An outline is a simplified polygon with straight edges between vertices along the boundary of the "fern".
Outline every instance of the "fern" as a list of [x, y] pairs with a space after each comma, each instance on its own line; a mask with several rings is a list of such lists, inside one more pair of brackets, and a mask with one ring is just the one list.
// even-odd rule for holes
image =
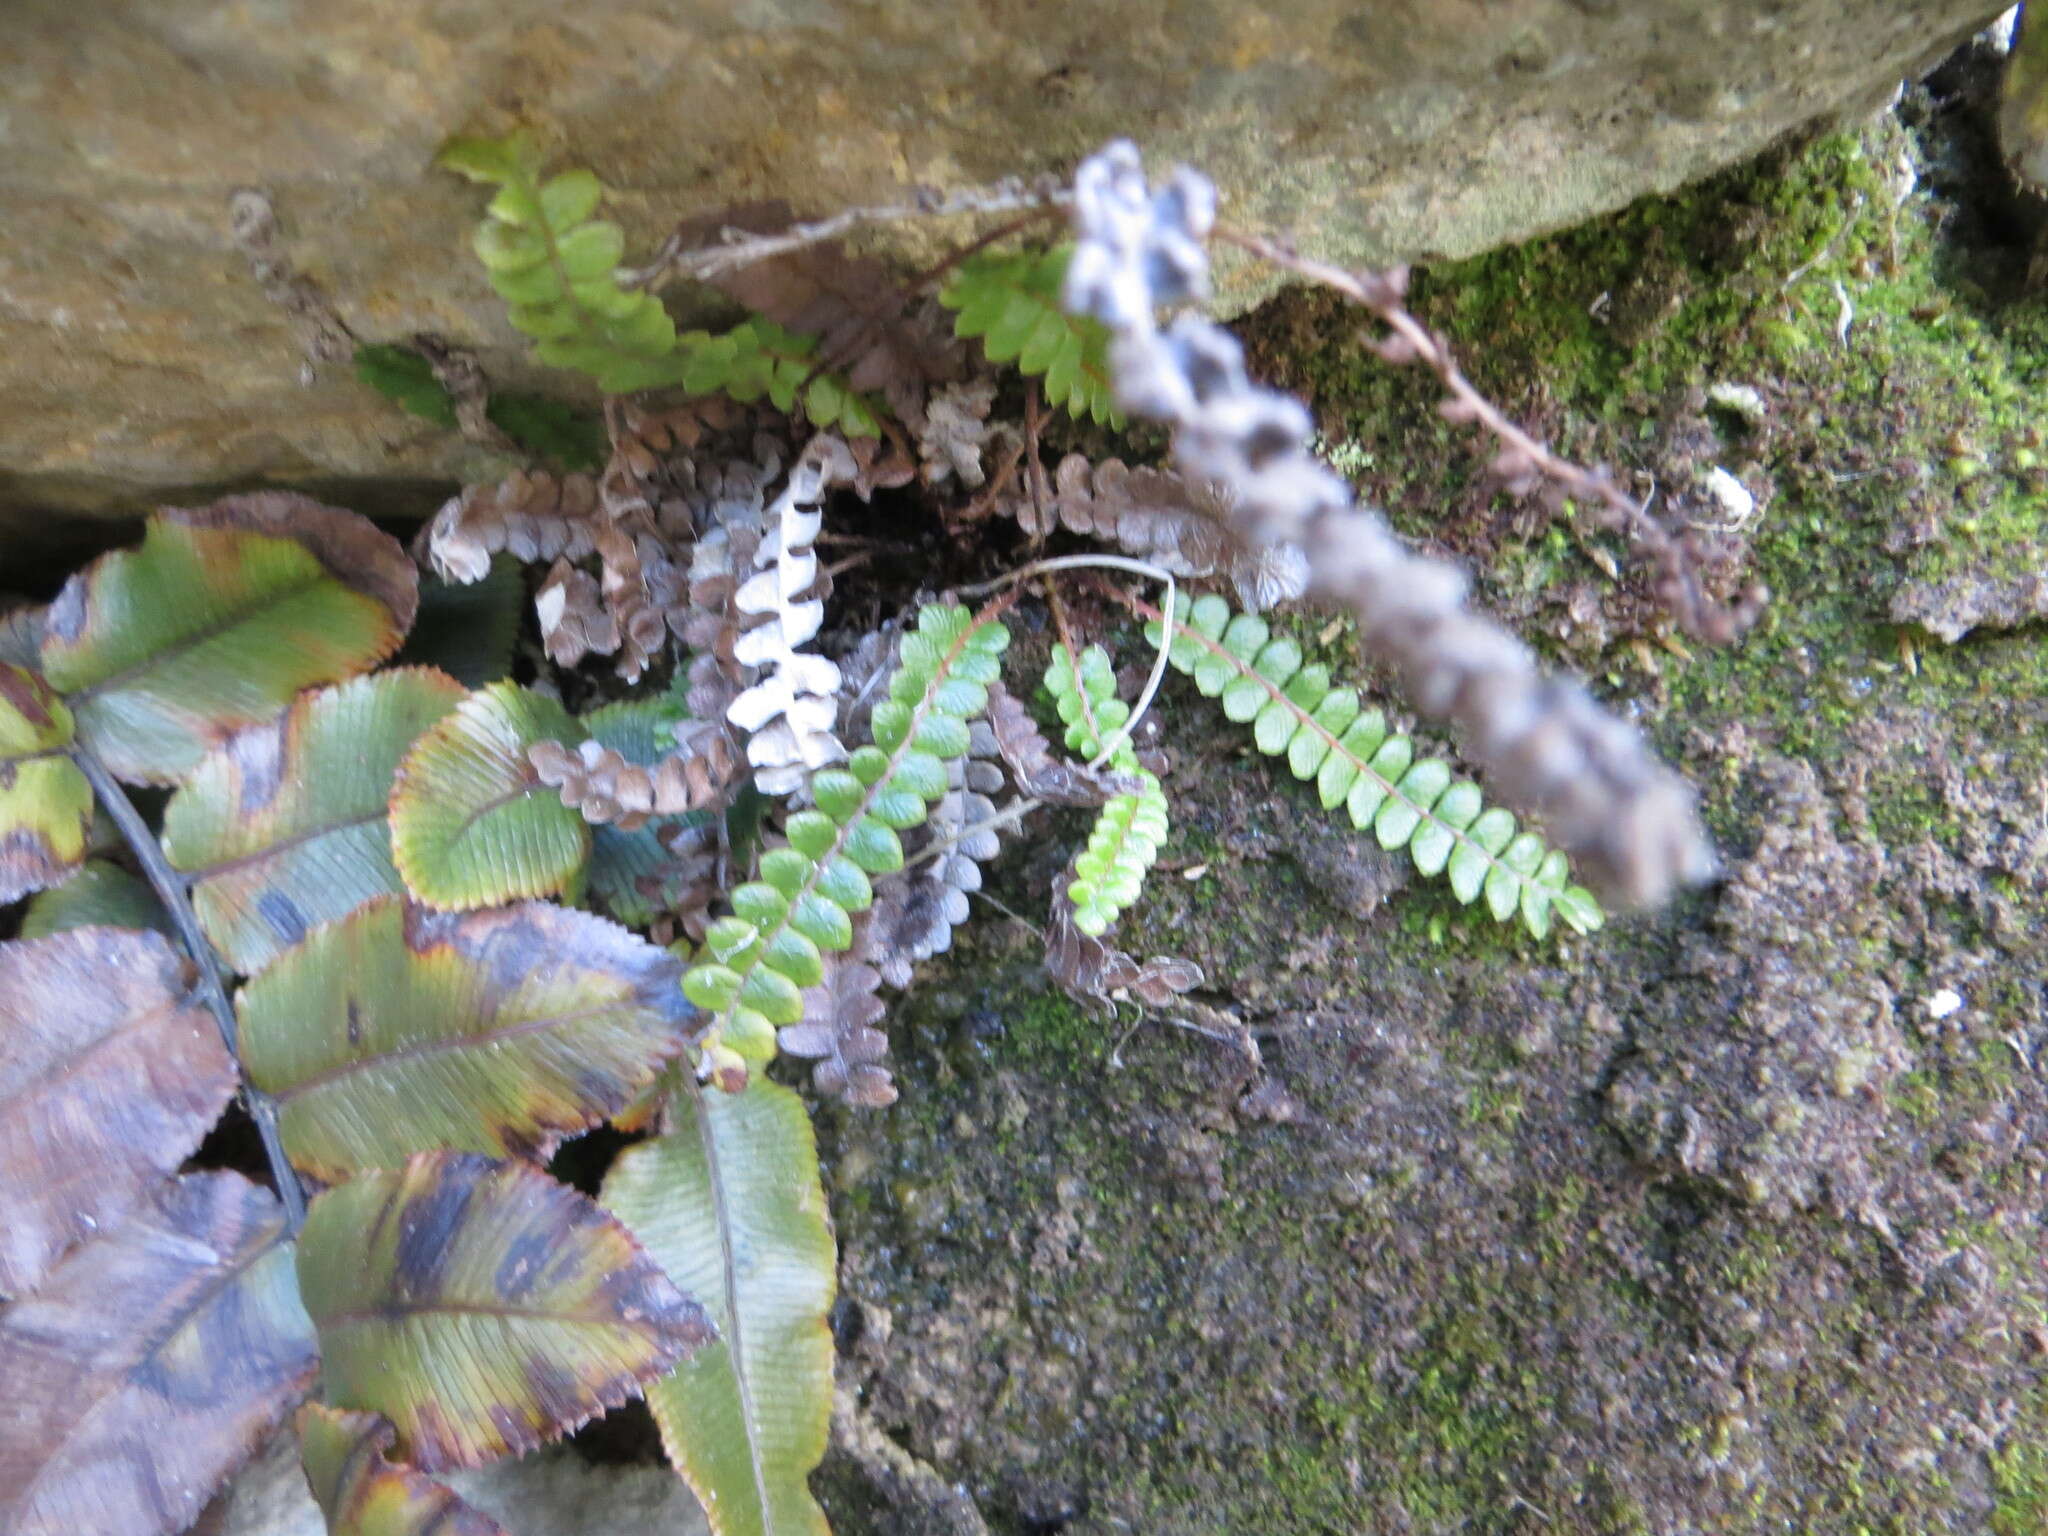
[[687, 354], [680, 381], [693, 394], [722, 393], [744, 402], [767, 396], [776, 407], [788, 413], [800, 398], [808, 420], [819, 429], [838, 429], [850, 436], [880, 436], [880, 429], [870, 402], [837, 374], [816, 372], [816, 339], [757, 317], [717, 336], [701, 331], [685, 333], [680, 339]]
[[714, 1016], [703, 1044], [705, 1065], [730, 1086], [743, 1081], [747, 1064], [764, 1062], [775, 1053], [777, 1026], [797, 1024], [804, 1016], [802, 990], [823, 980], [823, 952], [845, 952], [853, 942], [852, 916], [872, 903], [870, 877], [895, 871], [904, 863], [898, 833], [921, 824], [948, 787], [947, 760], [962, 757], [969, 748], [968, 720], [984, 708], [1009, 636], [990, 613], [934, 604], [921, 610], [917, 628], [902, 641], [901, 662], [871, 717], [873, 744], [856, 749], [846, 767], [821, 768], [810, 779], [815, 808], [792, 815], [785, 830], [786, 843], [761, 857], [760, 878], [732, 892], [732, 913], [709, 925], [703, 955], [683, 979], [689, 1000]]
[[[1486, 807], [1477, 785], [1453, 778], [1450, 766], [1437, 757], [1415, 761], [1414, 741], [1390, 728], [1381, 710], [1363, 707], [1353, 689], [1333, 687], [1327, 667], [1305, 664], [1301, 647], [1253, 615], [1233, 614], [1225, 599], [1212, 595], [1196, 599], [1180, 593], [1169, 661], [1238, 723], [1250, 725], [1257, 748], [1267, 756], [1284, 756], [1297, 779], [1314, 779], [1324, 808], [1344, 807], [1356, 829], [1370, 828], [1383, 849], [1406, 849], [1419, 873], [1448, 876], [1454, 896], [1468, 906], [1482, 895], [1496, 921], [1517, 918], [1539, 939], [1548, 933], [1553, 912], [1579, 934], [1600, 928], [1605, 916], [1591, 892], [1567, 882], [1566, 858], [1530, 832], [1517, 833], [1509, 811]], [[1161, 634], [1159, 611], [1132, 598], [1132, 606], [1149, 616], [1146, 634], [1156, 646]]]
[[[1141, 790], [1111, 796], [1099, 811], [1086, 847], [1074, 862], [1074, 878], [1068, 890], [1077, 929], [1091, 937], [1100, 937], [1137, 898], [1168, 829], [1168, 804], [1158, 778], [1140, 765], [1128, 735], [1124, 735], [1107, 761], [1113, 771], [1139, 780]], [[1117, 696], [1109, 656], [1098, 646], [1087, 647], [1077, 665], [1065, 645], [1055, 645], [1044, 679], [1065, 728], [1068, 748], [1091, 761], [1102, 753], [1106, 737], [1117, 734], [1130, 719], [1131, 707]]]
[[[751, 401], [765, 395], [786, 412], [800, 399], [814, 425], [871, 437], [880, 433], [872, 407], [840, 377], [815, 370], [815, 340], [757, 317], [719, 336], [701, 330], [679, 334], [660, 299], [646, 290], [623, 288], [614, 274], [624, 252], [624, 235], [617, 224], [593, 217], [605, 188], [587, 169], [541, 178], [539, 153], [529, 139], [517, 134], [501, 140], [457, 137], [442, 148], [440, 165], [497, 189], [473, 245], [514, 326], [534, 339], [541, 361], [586, 372], [609, 394], [674, 386]], [[405, 386], [407, 408], [434, 410], [415, 380], [391, 380]]]
[[437, 163], [466, 177], [498, 188], [472, 244], [495, 290], [508, 304], [511, 323], [537, 341], [536, 353], [545, 363], [587, 371], [606, 392], [620, 393], [680, 383], [685, 363], [673, 322], [656, 295], [620, 287], [614, 274], [624, 252], [624, 235], [617, 224], [592, 218], [605, 189], [588, 170], [569, 171], [541, 180], [539, 150], [522, 134], [500, 140], [456, 138], [443, 147]]
[[961, 338], [980, 338], [987, 357], [996, 364], [1014, 362], [1023, 373], [1043, 377], [1047, 395], [1076, 418], [1123, 425], [1114, 404], [1107, 364], [1108, 331], [1092, 318], [1068, 314], [1061, 304], [1061, 292], [1072, 247], [1064, 245], [1047, 250], [977, 255], [963, 262], [939, 297], [942, 305], [958, 312], [954, 329]]

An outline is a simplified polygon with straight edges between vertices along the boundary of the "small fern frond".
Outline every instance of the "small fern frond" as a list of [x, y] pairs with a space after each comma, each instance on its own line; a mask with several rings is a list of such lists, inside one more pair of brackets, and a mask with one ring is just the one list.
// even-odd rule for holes
[[1108, 331], [1092, 318], [1066, 313], [1060, 296], [1073, 246], [1063, 245], [1048, 250], [980, 254], [961, 263], [939, 297], [941, 305], [957, 312], [954, 333], [963, 338], [981, 338], [986, 356], [995, 363], [1012, 363], [1029, 376], [1042, 376], [1047, 396], [1077, 419], [1123, 424], [1114, 403], [1107, 362]]
[[622, 288], [614, 276], [624, 251], [624, 235], [617, 224], [591, 217], [605, 193], [602, 184], [586, 169], [541, 178], [541, 154], [527, 137], [517, 134], [501, 140], [456, 138], [443, 147], [437, 163], [466, 177], [498, 188], [472, 243], [515, 327], [533, 338], [541, 361], [586, 372], [608, 393], [622, 393], [680, 383], [687, 355], [679, 351], [674, 323], [655, 294]]
[[625, 247], [619, 225], [592, 217], [605, 192], [601, 182], [585, 169], [542, 178], [540, 153], [524, 135], [499, 140], [458, 138], [443, 146], [440, 165], [498, 189], [473, 240], [474, 248], [515, 327], [534, 339], [541, 362], [586, 372], [609, 394], [673, 386], [750, 401], [766, 395], [782, 410], [792, 410], [799, 398], [814, 425], [865, 437], [879, 434], [871, 405], [838, 375], [814, 373], [816, 340], [757, 317], [720, 336], [697, 330], [679, 335], [662, 302], [650, 291], [622, 288], [615, 275]]
[[720, 393], [745, 402], [766, 396], [780, 411], [793, 412], [799, 400], [810, 423], [820, 430], [836, 429], [849, 436], [879, 437], [880, 429], [872, 404], [837, 373], [817, 372], [816, 337], [785, 329], [772, 321], [758, 316], [720, 335], [694, 330], [678, 338], [684, 352], [679, 381], [692, 394]]
[[822, 983], [824, 952], [845, 952], [854, 942], [852, 917], [874, 901], [870, 878], [901, 868], [904, 856], [898, 833], [921, 824], [949, 788], [947, 762], [967, 754], [970, 742], [969, 719], [983, 710], [1010, 635], [988, 609], [976, 616], [961, 607], [933, 604], [922, 609], [917, 626], [902, 642], [900, 664], [870, 719], [873, 744], [857, 749], [845, 767], [820, 768], [810, 779], [814, 807], [788, 819], [785, 845], [763, 854], [759, 879], [734, 889], [731, 913], [708, 926], [703, 956], [683, 978], [686, 996], [713, 1017], [704, 1040], [704, 1066], [728, 1088], [743, 1086], [749, 1065], [766, 1062], [776, 1050], [776, 1026], [796, 1025], [804, 1016], [803, 989]]
[[[1381, 710], [1362, 706], [1355, 690], [1333, 687], [1327, 667], [1306, 664], [1298, 643], [1272, 634], [1263, 619], [1232, 612], [1224, 598], [1180, 593], [1170, 660], [1207, 697], [1218, 699], [1229, 719], [1250, 726], [1258, 750], [1269, 756], [1284, 756], [1297, 779], [1314, 781], [1325, 809], [1344, 808], [1357, 829], [1370, 828], [1383, 849], [1407, 851], [1420, 874], [1447, 876], [1456, 899], [1468, 905], [1484, 895], [1488, 909], [1499, 922], [1518, 917], [1536, 938], [1547, 935], [1553, 913], [1580, 934], [1600, 928], [1605, 916], [1591, 893], [1567, 882], [1567, 860], [1531, 832], [1518, 833], [1509, 811], [1484, 805], [1480, 790], [1436, 757], [1416, 761], [1413, 739], [1391, 730]], [[1160, 635], [1159, 610], [1132, 598], [1131, 605], [1149, 620], [1146, 633], [1156, 646]]]
[[[1099, 938], [1136, 899], [1168, 831], [1168, 802], [1157, 777], [1141, 766], [1127, 734], [1107, 760], [1113, 771], [1139, 781], [1138, 791], [1113, 795], [1104, 803], [1091, 830], [1087, 846], [1074, 862], [1074, 877], [1067, 893], [1074, 909], [1074, 924], [1083, 934]], [[1131, 706], [1116, 696], [1114, 675], [1108, 655], [1099, 645], [1086, 648], [1077, 664], [1065, 645], [1055, 645], [1044, 679], [1063, 724], [1068, 748], [1091, 762], [1130, 720]]]

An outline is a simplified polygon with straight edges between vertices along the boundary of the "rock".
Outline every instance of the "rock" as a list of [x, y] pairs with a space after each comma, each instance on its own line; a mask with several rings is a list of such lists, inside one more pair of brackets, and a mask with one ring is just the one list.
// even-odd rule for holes
[[[331, 362], [305, 383], [307, 319], [274, 305], [230, 240], [230, 194], [254, 186], [273, 200], [283, 253], [359, 341], [396, 340], [424, 330], [478, 348], [494, 381], [517, 380], [525, 356], [467, 251], [482, 197], [429, 162], [446, 135], [527, 124], [620, 191], [615, 208], [641, 253], [678, 217], [770, 195], [821, 212], [891, 194], [911, 182], [950, 186], [1058, 169], [1115, 134], [1203, 164], [1224, 190], [1233, 223], [1295, 233], [1306, 247], [1348, 263], [1463, 255], [1581, 219], [1747, 156], [1787, 129], [1879, 92], [1991, 14], [1984, 0], [1455, 0], [1440, 3], [1163, 4], [1039, 7], [1027, 13], [841, 0], [642, 0], [566, 8], [552, 0], [425, 8], [395, 0], [286, 0], [225, 10], [204, 0], [17, 0], [0, 53], [6, 184], [0, 203], [0, 301], [12, 324], [0, 364], [0, 545], [15, 563], [51, 558], [52, 515], [122, 513], [229, 483], [283, 482], [379, 510], [418, 511], [427, 484], [482, 472], [480, 451], [399, 413]], [[1225, 304], [1240, 307], [1270, 289], [1270, 275], [1242, 270], [1226, 278]]]
[[[1965, 570], [1940, 581], [1916, 580], [1904, 583], [1892, 598], [1890, 613], [1895, 622], [1918, 624], [1952, 645], [1977, 628], [2011, 629], [2048, 616], [2048, 569], [2037, 569], [2016, 576], [1974, 569]], [[2021, 553], [2019, 558], [2048, 559], [2048, 555]]]

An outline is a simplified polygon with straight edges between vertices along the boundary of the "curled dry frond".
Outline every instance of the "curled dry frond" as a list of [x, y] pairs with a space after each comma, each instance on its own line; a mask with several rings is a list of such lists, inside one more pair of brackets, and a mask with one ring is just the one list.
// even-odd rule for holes
[[1078, 452], [1063, 459], [1055, 472], [1052, 496], [1039, 505], [1025, 495], [998, 504], [1001, 511], [1016, 518], [1024, 531], [1038, 537], [1057, 527], [1096, 538], [1181, 577], [1228, 576], [1245, 607], [1255, 612], [1302, 596], [1308, 572], [1301, 552], [1294, 544], [1248, 545], [1231, 529], [1229, 518], [1234, 498], [1227, 483], [1190, 480], [1171, 470], [1129, 467], [1114, 457], [1096, 466]]
[[557, 560], [536, 594], [535, 608], [546, 653], [557, 666], [573, 669], [589, 654], [610, 654], [618, 649], [621, 634], [615, 617], [603, 604], [596, 578], [563, 560]]
[[855, 467], [843, 441], [821, 434], [800, 455], [781, 494], [768, 512], [768, 527], [755, 552], [756, 571], [732, 594], [734, 607], [755, 621], [733, 640], [734, 661], [763, 674], [726, 707], [725, 718], [750, 733], [746, 756], [756, 767], [756, 784], [763, 794], [780, 797], [800, 788], [809, 772], [844, 758], [847, 752], [834, 733], [839, 672], [831, 661], [801, 649], [817, 635], [824, 614], [814, 544], [822, 519], [822, 504], [828, 488], [851, 479]]
[[1507, 797], [1538, 809], [1597, 881], [1633, 905], [1654, 904], [1677, 884], [1706, 877], [1714, 862], [1688, 786], [1655, 760], [1638, 735], [1573, 684], [1544, 677], [1525, 646], [1464, 607], [1467, 581], [1451, 567], [1409, 554], [1377, 515], [1354, 504], [1347, 484], [1313, 460], [1313, 418], [1298, 400], [1251, 385], [1239, 344], [1219, 327], [1184, 309], [1163, 332], [1153, 312], [1203, 298], [1208, 283], [1204, 241], [1213, 223], [1216, 191], [1206, 179], [1184, 168], [1155, 193], [1146, 182], [1135, 146], [1119, 141], [1085, 162], [1077, 175], [1074, 209], [1081, 240], [1066, 277], [1066, 305], [1110, 328], [1118, 400], [1133, 412], [1172, 424], [1176, 462], [1187, 476], [1224, 481], [1238, 492], [1231, 525], [1250, 543], [1297, 542], [1308, 556], [1311, 592], [1341, 603], [1357, 616], [1361, 645], [1393, 666], [1418, 709], [1455, 720]]
[[1055, 981], [1080, 1003], [1105, 1009], [1126, 997], [1153, 1008], [1170, 1008], [1176, 997], [1204, 984], [1205, 977], [1199, 965], [1175, 956], [1155, 956], [1142, 961], [1081, 930], [1075, 920], [1076, 909], [1070, 895], [1071, 868], [1055, 882], [1046, 935], [1046, 968]]
[[1052, 756], [1051, 745], [1023, 703], [999, 683], [991, 687], [988, 718], [996, 746], [1020, 792], [1030, 798], [1053, 804], [1097, 808], [1116, 795], [1143, 792], [1143, 781], [1136, 776]]
[[966, 490], [979, 489], [987, 480], [980, 456], [992, 433], [1001, 429], [993, 428], [988, 419], [995, 398], [995, 386], [992, 380], [980, 379], [948, 385], [934, 393], [926, 403], [923, 423], [917, 434], [922, 479], [929, 485], [939, 485], [955, 480]]
[[472, 485], [446, 503], [422, 530], [414, 547], [443, 580], [465, 584], [482, 580], [489, 570], [491, 555], [502, 551], [525, 563], [583, 558], [594, 552], [599, 504], [596, 481], [588, 475], [520, 471], [495, 484]]
[[711, 919], [711, 908], [721, 897], [727, 883], [721, 876], [723, 861], [715, 832], [710, 826], [678, 822], [655, 833], [665, 858], [658, 866], [635, 879], [635, 893], [646, 906], [663, 939], [678, 931], [695, 944], [701, 944]]
[[644, 826], [651, 818], [673, 816], [715, 805], [723, 799], [737, 761], [730, 738], [722, 729], [689, 720], [690, 736], [649, 768], [632, 762], [621, 752], [589, 738], [573, 750], [550, 738], [530, 744], [526, 755], [541, 783], [559, 791], [563, 805], [579, 812], [588, 824], [611, 824], [627, 832]]

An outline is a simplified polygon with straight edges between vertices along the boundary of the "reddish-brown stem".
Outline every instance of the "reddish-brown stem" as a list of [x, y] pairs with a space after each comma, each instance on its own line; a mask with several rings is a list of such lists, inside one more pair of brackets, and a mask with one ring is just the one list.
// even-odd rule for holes
[[1366, 343], [1384, 362], [1421, 364], [1437, 377], [1446, 394], [1441, 410], [1450, 421], [1477, 424], [1501, 445], [1493, 466], [1509, 489], [1526, 490], [1534, 479], [1543, 479], [1597, 515], [1606, 526], [1635, 540], [1657, 568], [1659, 594], [1690, 633], [1717, 644], [1734, 640], [1756, 620], [1768, 593], [1755, 585], [1733, 604], [1720, 603], [1703, 591], [1698, 574], [1698, 554], [1687, 534], [1675, 534], [1601, 469], [1588, 469], [1556, 454], [1512, 420], [1473, 385], [1457, 365], [1447, 343], [1406, 308], [1407, 268], [1357, 273], [1301, 255], [1288, 246], [1264, 237], [1219, 227], [1214, 238], [1339, 293], [1369, 310], [1387, 329], [1386, 335]]

